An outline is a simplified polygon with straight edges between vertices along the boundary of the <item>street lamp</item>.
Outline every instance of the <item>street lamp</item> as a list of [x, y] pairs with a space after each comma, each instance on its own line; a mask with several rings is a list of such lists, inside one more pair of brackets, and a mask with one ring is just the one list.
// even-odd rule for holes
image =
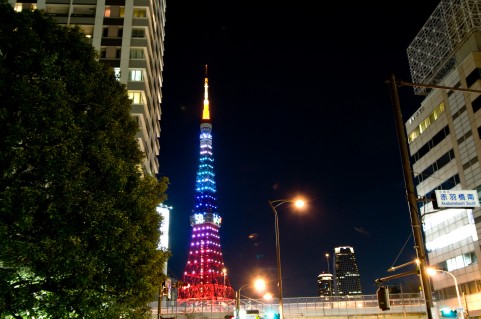
[[330, 257], [329, 253], [326, 253], [325, 255], [327, 263], [327, 267], [328, 273], [330, 273], [329, 262], [329, 255]]
[[[329, 261], [329, 257], [330, 257], [329, 253], [326, 253], [325, 255], [327, 262], [327, 271], [328, 269], [327, 273], [333, 275], [330, 272]], [[333, 276], [331, 276], [329, 282], [329, 295], [332, 296], [332, 284], [331, 284]]]
[[449, 275], [453, 278], [455, 285], [458, 302], [459, 309], [460, 313], [460, 318], [463, 319], [464, 319], [464, 310], [462, 304], [458, 286], [458, 283], [456, 277], [450, 272], [443, 270], [431, 268], [427, 268], [427, 271], [428, 275], [432, 276], [437, 272], [439, 272], [444, 273]]
[[290, 203], [294, 204], [298, 208], [302, 208], [306, 203], [301, 199], [290, 200], [288, 199], [283, 199], [281, 200], [269, 200], [268, 202], [270, 206], [274, 213], [275, 219], [275, 225], [276, 247], [277, 271], [278, 283], [279, 315], [279, 319], [284, 319], [283, 314], [283, 297], [282, 286], [282, 276], [281, 265], [280, 252], [279, 229], [278, 214], [276, 208], [283, 204]]
[[261, 291], [265, 290], [266, 286], [266, 282], [263, 279], [259, 278], [252, 283], [246, 284], [240, 287], [236, 292], [236, 303], [235, 301], [236, 307], [236, 318], [239, 319], [240, 317], [240, 304], [241, 290], [246, 287], [254, 286], [257, 291]]

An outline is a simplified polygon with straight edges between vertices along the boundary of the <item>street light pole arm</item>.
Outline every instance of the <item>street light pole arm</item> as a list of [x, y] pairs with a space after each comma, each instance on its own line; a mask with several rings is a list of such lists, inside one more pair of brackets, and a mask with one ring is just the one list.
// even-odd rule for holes
[[[279, 228], [278, 214], [275, 208], [281, 205], [290, 201], [286, 200], [269, 200], [268, 202], [273, 211], [275, 219], [275, 227], [276, 249], [277, 275], [278, 281], [278, 288], [279, 310], [279, 315], [280, 319], [284, 319], [283, 314], [283, 302], [282, 279], [281, 261], [280, 252]], [[277, 203], [277, 205], [273, 205]]]
[[240, 310], [241, 292], [242, 289], [249, 286], [252, 286], [252, 284], [243, 284], [236, 292], [236, 298], [235, 302], [236, 312], [236, 318], [239, 319], [240, 319], [240, 314], [239, 316]]
[[246, 287], [251, 285], [249, 284], [245, 284], [238, 289], [239, 294], [240, 294], [241, 290]]
[[283, 204], [293, 202], [292, 200], [285, 199], [281, 199], [279, 200], [269, 200], [268, 202], [271, 207], [273, 210]]
[[458, 302], [461, 313], [461, 319], [464, 319], [464, 310], [462, 304], [459, 290], [458, 285], [457, 278], [450, 272], [444, 270], [436, 269], [436, 271], [444, 273], [449, 275], [453, 278], [457, 295]]

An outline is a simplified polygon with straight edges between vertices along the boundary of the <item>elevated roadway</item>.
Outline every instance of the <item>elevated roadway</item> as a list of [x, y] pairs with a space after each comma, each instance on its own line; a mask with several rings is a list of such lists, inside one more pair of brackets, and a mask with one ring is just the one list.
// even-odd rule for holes
[[[383, 311], [379, 308], [376, 295], [367, 295], [352, 297], [333, 297], [329, 298], [313, 297], [283, 298], [285, 319], [315, 319], [323, 317], [335, 317], [341, 319], [354, 319], [358, 318], [369, 319], [427, 319], [425, 300], [418, 294], [392, 294], [390, 298], [390, 310]], [[234, 300], [222, 301], [200, 301], [190, 300], [188, 301], [162, 301], [160, 309], [161, 318], [184, 319], [224, 319], [234, 315], [235, 304]], [[247, 310], [258, 310], [261, 318], [271, 319], [278, 311], [278, 304], [276, 298], [269, 302], [259, 299], [241, 299], [241, 319]], [[156, 301], [150, 304], [154, 319], [158, 317], [159, 306]]]

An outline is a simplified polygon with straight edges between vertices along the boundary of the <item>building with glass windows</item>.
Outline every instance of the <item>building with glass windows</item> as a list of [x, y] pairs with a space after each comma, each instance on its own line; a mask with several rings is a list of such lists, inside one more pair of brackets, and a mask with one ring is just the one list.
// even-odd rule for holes
[[8, 0], [17, 11], [36, 9], [42, 10], [62, 25], [78, 25], [86, 35], [86, 39], [99, 53], [100, 60], [111, 67], [120, 81], [126, 84], [129, 95], [133, 102], [131, 113], [138, 123], [139, 129], [137, 140], [140, 148], [145, 156], [143, 164], [144, 172], [155, 176], [159, 169], [158, 157], [159, 151], [160, 123], [161, 114], [163, 57], [164, 51], [165, 0], [33, 0]]
[[[415, 187], [418, 198], [418, 210], [424, 234], [424, 242], [430, 266], [451, 273], [457, 280], [464, 310], [471, 317], [481, 316], [481, 269], [479, 262], [481, 254], [479, 237], [481, 232], [481, 211], [479, 207], [453, 206], [439, 207], [439, 200], [433, 195], [442, 191], [450, 197], [452, 203], [458, 202], [465, 191], [474, 191], [475, 200], [479, 202], [479, 193], [481, 189], [481, 111], [481, 0], [442, 0], [407, 49], [407, 52], [413, 83], [426, 85], [415, 87], [414, 94], [426, 95], [419, 108], [405, 123]], [[454, 309], [459, 307], [454, 277], [442, 272], [438, 272], [432, 277], [433, 287], [433, 296], [438, 308], [446, 306]]]
[[334, 295], [339, 296], [347, 296], [362, 295], [360, 275], [353, 247], [347, 246], [334, 248]]

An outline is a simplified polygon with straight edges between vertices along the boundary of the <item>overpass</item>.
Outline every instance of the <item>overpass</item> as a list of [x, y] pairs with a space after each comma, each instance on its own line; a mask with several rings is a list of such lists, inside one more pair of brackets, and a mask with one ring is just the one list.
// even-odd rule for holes
[[[377, 295], [366, 295], [351, 297], [309, 297], [283, 298], [284, 314], [285, 319], [317, 319], [323, 317], [336, 317], [336, 319], [354, 319], [358, 318], [369, 319], [427, 319], [425, 299], [419, 294], [390, 294], [390, 310], [382, 311], [378, 306]], [[234, 300], [222, 301], [211, 300], [167, 301], [163, 300], [160, 309], [161, 318], [184, 319], [224, 319], [234, 315], [235, 304]], [[274, 299], [268, 302], [263, 299], [241, 299], [241, 319], [246, 310], [258, 310], [261, 318], [272, 318], [274, 314], [278, 313], [278, 300]], [[159, 304], [153, 301], [150, 305], [154, 319], [158, 317]], [[437, 312], [433, 310], [433, 318], [438, 319]]]

